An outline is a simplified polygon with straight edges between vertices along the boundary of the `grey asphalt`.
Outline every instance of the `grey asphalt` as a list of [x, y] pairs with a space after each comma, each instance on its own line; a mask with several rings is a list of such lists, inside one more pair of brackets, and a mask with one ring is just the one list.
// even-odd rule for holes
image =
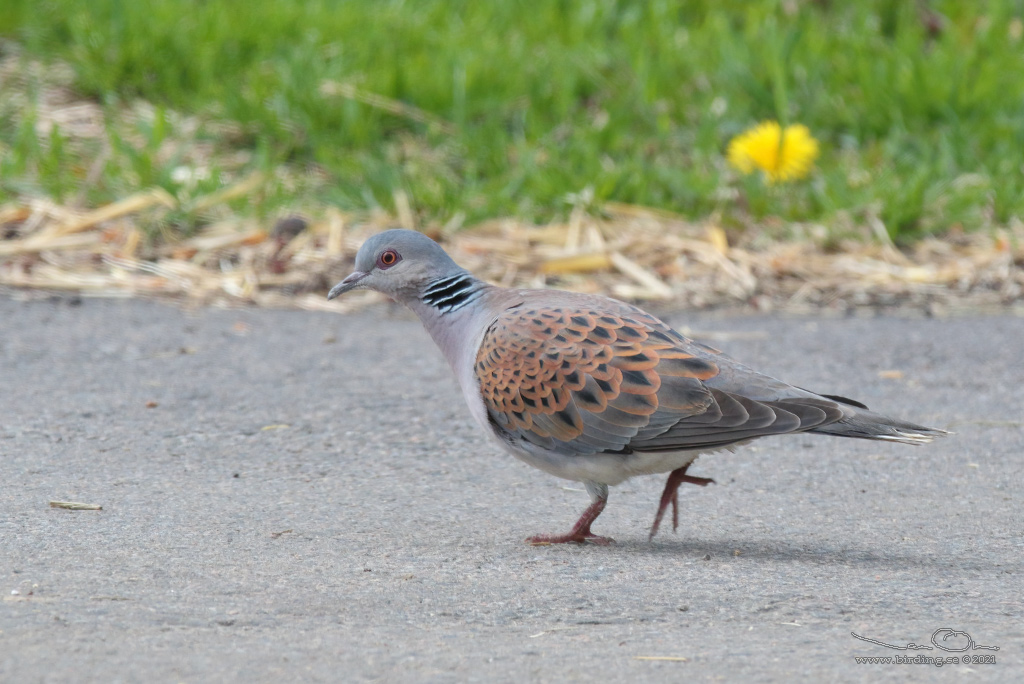
[[[916, 447], [815, 436], [788, 436], [701, 458], [690, 472], [717, 479], [717, 485], [681, 489], [681, 529], [646, 540], [664, 476], [641, 477], [616, 487], [594, 531], [616, 538], [615, 545], [531, 547], [522, 541], [529, 534], [565, 531], [589, 501], [579, 485], [555, 479], [500, 452], [471, 422], [447, 367], [417, 322], [398, 309], [384, 307], [357, 315], [261, 310], [185, 310], [144, 300], [0, 300], [0, 682], [408, 681], [1020, 681], [1024, 672], [1022, 462], [1024, 442], [1024, 319], [998, 316], [944, 320], [891, 317], [821, 319], [685, 313], [666, 319], [760, 369], [806, 388], [853, 397], [879, 410], [958, 433], [929, 446]], [[855, 656], [963, 657], [963, 652], [894, 649], [856, 639], [851, 633], [893, 645], [926, 644], [942, 628], [965, 632], [995, 664], [857, 664]], [[71, 511], [48, 507], [51, 499], [101, 504], [102, 511]], [[971, 642], [960, 635], [941, 643], [952, 649]]]

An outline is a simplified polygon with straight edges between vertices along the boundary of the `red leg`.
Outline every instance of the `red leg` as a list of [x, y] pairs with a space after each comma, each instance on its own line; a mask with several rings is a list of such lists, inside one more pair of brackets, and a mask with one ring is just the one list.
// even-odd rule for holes
[[592, 503], [585, 511], [568, 534], [560, 535], [537, 535], [526, 539], [532, 545], [546, 545], [572, 542], [581, 543], [589, 542], [601, 545], [606, 545], [612, 542], [611, 538], [599, 536], [592, 533], [590, 529], [592, 524], [603, 510], [607, 502], [607, 487], [603, 485], [592, 487], [588, 484], [588, 488], [594, 497]]
[[668, 504], [671, 503], [673, 514], [673, 532], [678, 529], [678, 487], [683, 483], [688, 483], [703, 486], [714, 483], [714, 479], [691, 476], [685, 474], [690, 464], [687, 465], [671, 472], [666, 482], [660, 501], [658, 510], [649, 535], [649, 541], [656, 535]]

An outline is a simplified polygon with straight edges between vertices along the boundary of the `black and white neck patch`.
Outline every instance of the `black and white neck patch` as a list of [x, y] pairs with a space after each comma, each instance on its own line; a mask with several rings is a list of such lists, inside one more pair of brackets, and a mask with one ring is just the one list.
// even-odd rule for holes
[[480, 295], [482, 288], [482, 283], [466, 272], [450, 276], [443, 277], [431, 282], [422, 293], [421, 299], [424, 303], [437, 309], [443, 313], [449, 313], [460, 309], [476, 299]]

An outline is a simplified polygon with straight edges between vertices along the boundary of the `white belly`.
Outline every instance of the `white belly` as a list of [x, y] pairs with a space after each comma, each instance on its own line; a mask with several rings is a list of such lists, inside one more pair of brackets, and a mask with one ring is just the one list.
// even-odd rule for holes
[[704, 451], [687, 451], [621, 454], [611, 453], [601, 453], [589, 455], [567, 455], [543, 449], [525, 441], [516, 447], [497, 439], [512, 454], [528, 464], [560, 478], [576, 481], [615, 485], [637, 475], [667, 473], [690, 464]]

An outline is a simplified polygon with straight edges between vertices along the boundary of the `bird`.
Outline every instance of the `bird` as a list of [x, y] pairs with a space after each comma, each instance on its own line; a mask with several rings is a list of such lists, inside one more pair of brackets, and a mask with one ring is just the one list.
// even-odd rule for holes
[[735, 447], [761, 437], [802, 432], [919, 445], [948, 432], [884, 416], [855, 400], [798, 388], [745, 366], [719, 350], [680, 334], [660, 319], [635, 306], [603, 296], [550, 289], [514, 289], [488, 284], [457, 264], [436, 241], [417, 231], [393, 228], [370, 236], [357, 250], [353, 272], [328, 291], [328, 300], [357, 289], [375, 290], [412, 309], [448, 361], [475, 421], [513, 456], [552, 475], [583, 483], [592, 501], [568, 533], [531, 535], [526, 541], [538, 545], [578, 542], [605, 545], [613, 539], [595, 534], [591, 528], [607, 504], [609, 488], [637, 475], [669, 473], [649, 535], [653, 540], [670, 505], [673, 530], [679, 529], [678, 489], [683, 483], [706, 486], [715, 481], [686, 473], [698, 455]]

